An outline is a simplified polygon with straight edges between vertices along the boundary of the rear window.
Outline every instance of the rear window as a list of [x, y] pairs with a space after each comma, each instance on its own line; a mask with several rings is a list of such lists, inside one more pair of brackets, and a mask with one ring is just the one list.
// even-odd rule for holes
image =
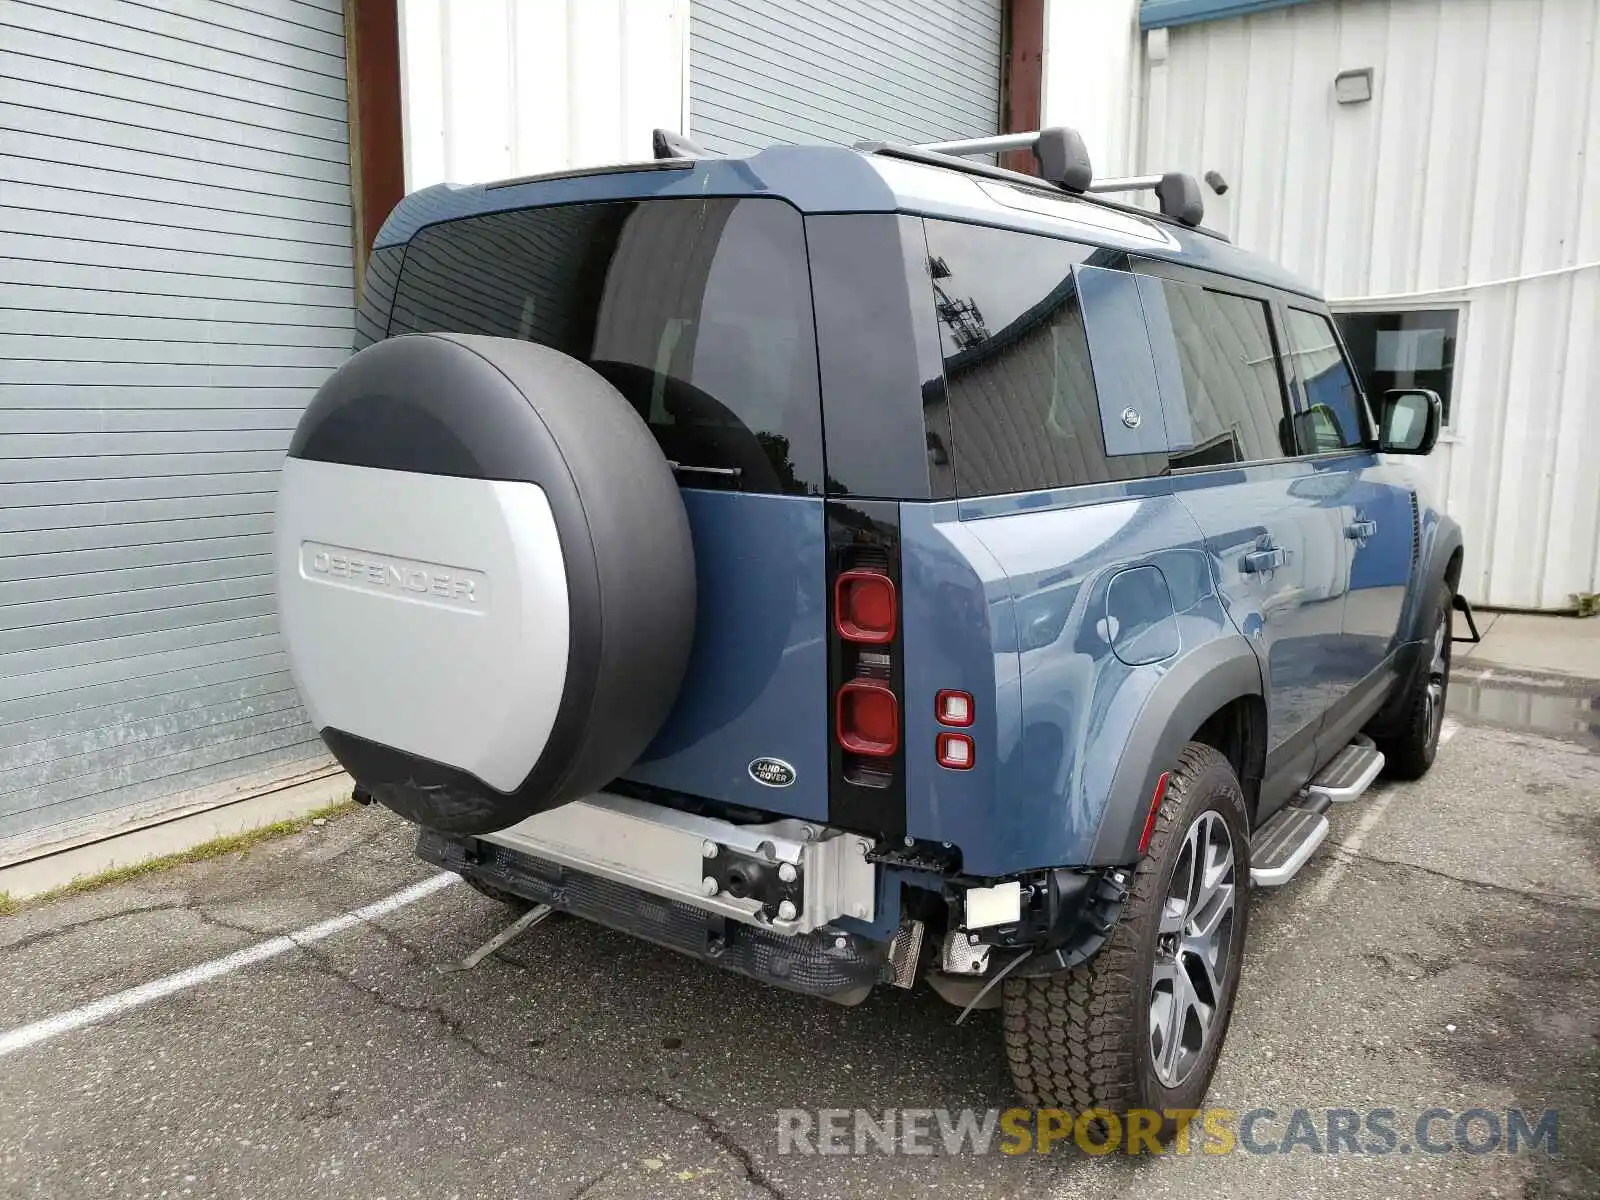
[[647, 422], [667, 458], [678, 465], [680, 484], [767, 493], [820, 494], [823, 477], [816, 349], [802, 217], [778, 199], [659, 199], [535, 208], [491, 214], [427, 227], [412, 240], [403, 260], [388, 333], [455, 332], [524, 339], [550, 346], [588, 364], [617, 387]]

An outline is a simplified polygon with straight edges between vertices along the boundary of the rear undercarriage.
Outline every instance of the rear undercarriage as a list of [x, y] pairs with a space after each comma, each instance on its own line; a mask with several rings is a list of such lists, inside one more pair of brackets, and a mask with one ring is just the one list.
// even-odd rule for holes
[[477, 837], [422, 830], [417, 848], [422, 858], [491, 889], [565, 911], [780, 987], [848, 1005], [859, 1003], [878, 983], [910, 988], [922, 977], [953, 1004], [998, 1000], [997, 994], [980, 997], [985, 984], [1003, 975], [1044, 975], [1090, 958], [1111, 932], [1125, 894], [1123, 871], [1057, 869], [997, 881], [961, 875], [957, 854], [944, 846], [907, 846], [789, 818], [737, 822], [685, 811], [629, 796], [600, 793], [491, 835]]

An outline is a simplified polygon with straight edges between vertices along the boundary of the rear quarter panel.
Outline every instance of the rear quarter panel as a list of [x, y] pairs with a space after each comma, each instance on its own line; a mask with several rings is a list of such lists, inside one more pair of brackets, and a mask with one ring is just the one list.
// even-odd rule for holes
[[[913, 835], [958, 844], [966, 871], [982, 876], [1090, 862], [1117, 768], [1154, 687], [1183, 657], [1218, 638], [1238, 639], [1216, 595], [1199, 527], [1162, 480], [930, 505], [903, 506], [904, 557], [910, 565], [906, 595], [908, 828]], [[978, 697], [977, 766], [967, 773], [942, 770], [933, 760], [935, 692], [948, 687], [963, 687]], [[1138, 565], [1158, 568], [1171, 598], [1170, 613], [1153, 613], [1112, 598], [1112, 581]], [[1153, 644], [1171, 652], [1156, 662], [1139, 647]]]

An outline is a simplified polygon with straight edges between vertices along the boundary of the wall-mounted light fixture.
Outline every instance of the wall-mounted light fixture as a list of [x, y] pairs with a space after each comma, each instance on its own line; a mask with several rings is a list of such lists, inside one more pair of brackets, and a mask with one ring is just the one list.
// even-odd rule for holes
[[1369, 67], [1342, 71], [1337, 74], [1334, 83], [1334, 93], [1337, 103], [1344, 105], [1365, 103], [1372, 99], [1374, 70]]

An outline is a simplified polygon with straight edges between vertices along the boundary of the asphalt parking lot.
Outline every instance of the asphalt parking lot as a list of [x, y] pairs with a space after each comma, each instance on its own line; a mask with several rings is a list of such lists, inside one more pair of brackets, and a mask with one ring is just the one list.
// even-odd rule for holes
[[27, 910], [0, 922], [0, 1193], [8, 1196], [483, 1197], [787, 1196], [1581, 1197], [1600, 1194], [1600, 753], [1576, 692], [1571, 726], [1554, 735], [1483, 722], [1468, 690], [1434, 772], [1420, 784], [1387, 787], [1337, 813], [1330, 841], [1287, 890], [1257, 895], [1241, 998], [1210, 1100], [1228, 1110], [1273, 1109], [1253, 1139], [1270, 1150], [1297, 1108], [1394, 1109], [1402, 1135], [1424, 1109], [1557, 1112], [1556, 1152], [1278, 1153], [1097, 1158], [1063, 1146], [1050, 1155], [780, 1155], [778, 1109], [997, 1108], [1010, 1104], [994, 1012], [955, 1027], [952, 1010], [926, 992], [877, 995], [852, 1011], [779, 993], [573, 920], [546, 921], [469, 971], [441, 973], [507, 926], [506, 910], [463, 886], [443, 887], [390, 911], [319, 930], [321, 936], [77, 1028], [59, 1019], [40, 1040], [15, 1048], [15, 1033], [138, 985], [148, 984], [389, 897], [431, 876], [399, 820], [368, 809], [247, 852]]

